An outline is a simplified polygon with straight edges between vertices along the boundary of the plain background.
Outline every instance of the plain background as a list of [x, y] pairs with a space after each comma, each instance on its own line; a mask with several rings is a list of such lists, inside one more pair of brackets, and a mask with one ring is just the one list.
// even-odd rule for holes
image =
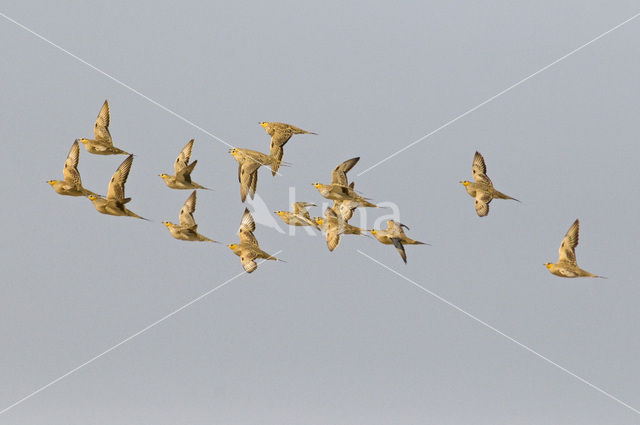
[[[14, 2], [2, 12], [234, 146], [267, 151], [269, 140], [258, 121], [285, 121], [315, 132], [318, 136], [295, 136], [285, 147], [286, 166], [276, 178], [261, 169], [257, 192], [269, 211], [289, 208], [289, 188], [295, 188], [297, 200], [323, 202], [311, 183], [329, 181], [331, 169], [349, 157], [362, 157], [350, 175], [361, 192], [379, 202], [395, 202], [411, 236], [433, 246], [407, 247], [407, 266], [393, 249], [368, 238], [347, 235], [332, 254], [321, 235], [279, 233], [262, 213], [256, 234], [262, 248], [288, 261], [264, 264], [0, 416], [2, 424], [628, 424], [640, 421], [637, 414], [420, 290], [358, 253], [359, 249], [631, 405], [640, 409], [638, 245], [638, 148], [640, 21], [633, 21], [362, 176], [361, 171], [640, 11], [636, 1], [488, 2], [408, 2], [391, 6], [366, 2], [85, 2]], [[0, 410], [11, 404], [242, 271], [239, 259], [224, 245], [235, 241], [242, 211], [236, 164], [223, 144], [3, 18], [0, 22], [2, 82], [0, 133], [4, 147], [2, 172], [2, 281], [0, 285]], [[94, 120], [105, 98], [111, 105], [111, 133], [117, 146], [136, 155], [126, 188], [130, 209], [154, 221], [99, 215], [87, 199], [58, 196], [44, 181], [62, 177], [62, 166], [74, 138], [91, 137]], [[174, 158], [190, 138], [195, 138], [193, 179], [215, 190], [199, 192], [196, 214], [200, 232], [223, 244], [188, 243], [172, 239], [160, 221], [174, 220], [190, 192], [167, 189], [157, 174], [171, 171]], [[494, 200], [489, 217], [479, 219], [459, 180], [470, 179], [474, 151], [482, 152], [496, 188], [524, 202]], [[582, 220], [578, 258], [581, 267], [610, 279], [561, 279], [549, 274], [542, 263], [555, 260], [561, 239], [575, 218]], [[91, 156], [81, 147], [79, 168], [85, 187], [105, 195], [109, 179], [125, 156]], [[386, 211], [367, 210], [367, 225]]]

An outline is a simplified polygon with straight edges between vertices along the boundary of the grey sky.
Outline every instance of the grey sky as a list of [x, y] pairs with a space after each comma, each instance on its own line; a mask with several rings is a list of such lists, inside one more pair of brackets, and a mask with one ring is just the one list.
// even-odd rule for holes
[[[632, 406], [640, 410], [639, 288], [635, 268], [638, 251], [638, 148], [640, 21], [633, 21], [362, 176], [356, 174], [640, 11], [635, 1], [560, 2], [418, 2], [384, 7], [367, 3], [229, 2], [145, 3], [81, 1], [70, 3], [29, 2], [4, 6], [2, 12], [234, 146], [267, 151], [269, 140], [258, 121], [285, 121], [319, 134], [296, 136], [286, 145], [282, 177], [261, 169], [257, 191], [270, 211], [288, 208], [290, 186], [299, 200], [322, 202], [311, 182], [329, 180], [332, 167], [354, 155], [362, 158], [350, 175], [365, 196], [397, 204], [410, 236], [434, 245], [407, 247], [408, 265], [404, 265], [394, 249], [366, 237], [346, 236], [332, 254], [321, 237], [298, 230], [294, 238], [261, 224], [255, 233], [263, 248], [288, 262], [264, 264], [0, 416], [0, 424], [390, 424], [632, 424], [640, 421], [635, 413], [420, 290], [358, 253], [359, 249]], [[1, 291], [0, 410], [22, 398], [242, 271], [239, 259], [223, 244], [234, 242], [242, 211], [235, 164], [228, 147], [0, 17], [3, 73], [0, 130], [5, 145], [2, 274]], [[57, 196], [44, 181], [61, 177], [63, 162], [74, 138], [91, 136], [94, 119], [105, 98], [111, 105], [111, 133], [117, 146], [136, 154], [126, 190], [131, 209], [154, 222], [99, 215], [87, 199]], [[192, 157], [199, 161], [192, 178], [215, 191], [199, 193], [196, 214], [200, 232], [224, 243], [217, 246], [173, 240], [160, 221], [174, 220], [190, 192], [167, 189], [157, 174], [170, 171], [177, 153], [191, 137], [196, 139]], [[493, 201], [489, 217], [479, 219], [459, 180], [469, 179], [475, 149], [485, 156], [488, 173], [498, 189], [524, 202]], [[559, 242], [575, 218], [582, 220], [578, 264], [610, 279], [564, 280], [549, 274], [542, 263], [556, 260]], [[91, 156], [81, 147], [79, 168], [85, 187], [102, 194], [123, 156]], [[367, 210], [368, 224], [385, 212]]]

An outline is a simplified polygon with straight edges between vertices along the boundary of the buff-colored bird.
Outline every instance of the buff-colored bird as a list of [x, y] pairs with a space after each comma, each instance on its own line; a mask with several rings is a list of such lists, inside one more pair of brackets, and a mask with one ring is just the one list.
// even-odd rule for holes
[[181, 209], [179, 215], [179, 220], [180, 224], [175, 224], [168, 221], [163, 222], [173, 237], [180, 240], [191, 241], [202, 241], [217, 242], [202, 235], [197, 232], [198, 226], [195, 221], [193, 215], [196, 208], [196, 190], [194, 190]]
[[327, 245], [329, 251], [333, 251], [340, 243], [340, 234], [353, 234], [367, 236], [363, 229], [350, 225], [338, 216], [332, 208], [328, 207], [325, 211], [324, 218], [319, 217], [315, 217], [315, 221], [321, 229], [325, 232]]
[[311, 226], [319, 229], [318, 224], [311, 218], [307, 208], [311, 206], [317, 206], [315, 204], [306, 202], [294, 202], [293, 205], [293, 212], [279, 210], [274, 212], [287, 224], [295, 226]]
[[120, 149], [115, 147], [108, 128], [110, 123], [110, 114], [108, 102], [106, 99], [101, 108], [96, 120], [94, 127], [94, 139], [88, 139], [84, 138], [78, 139], [89, 153], [101, 155], [112, 155], [119, 154], [130, 155], [130, 154]]
[[405, 264], [407, 263], [406, 253], [404, 247], [405, 244], [414, 245], [423, 245], [421, 244], [430, 245], [423, 242], [417, 241], [410, 238], [405, 234], [403, 228], [409, 229], [406, 225], [396, 222], [393, 220], [387, 220], [387, 229], [375, 230], [369, 230], [377, 240], [383, 244], [388, 245], [393, 244], [397, 250]]
[[172, 176], [164, 173], [159, 175], [164, 181], [169, 188], [178, 189], [200, 189], [211, 190], [196, 183], [191, 180], [191, 173], [197, 164], [197, 159], [190, 164], [189, 163], [194, 142], [192, 138], [185, 146], [176, 159], [174, 163], [174, 167], [175, 175]]
[[106, 198], [104, 198], [94, 195], [89, 195], [88, 197], [94, 205], [97, 211], [103, 214], [118, 216], [128, 216], [148, 220], [126, 209], [125, 204], [131, 201], [131, 198], [125, 198], [125, 183], [129, 174], [133, 159], [133, 155], [129, 155], [121, 164], [113, 175], [110, 181]]
[[80, 175], [78, 170], [79, 154], [79, 145], [77, 141], [74, 141], [66, 159], [63, 170], [63, 174], [64, 180], [48, 180], [47, 183], [51, 185], [55, 192], [61, 195], [72, 196], [84, 196], [93, 195], [98, 196], [93, 192], [88, 190], [83, 187]]
[[[283, 147], [294, 134], [318, 134], [307, 131], [286, 123], [270, 122], [261, 122], [260, 124], [271, 137], [270, 150], [270, 156], [274, 157], [276, 160], [281, 161], [283, 156]], [[271, 166], [272, 175], [275, 175], [280, 165], [280, 162], [273, 162]]]
[[550, 272], [555, 275], [566, 278], [586, 277], [605, 278], [605, 277], [592, 274], [578, 267], [575, 253], [575, 249], [579, 241], [579, 221], [577, 218], [575, 221], [567, 232], [560, 245], [559, 252], [558, 263], [545, 263], [545, 265]]
[[469, 195], [475, 198], [475, 208], [478, 216], [483, 217], [489, 214], [489, 203], [494, 199], [510, 199], [520, 202], [520, 201], [496, 190], [486, 173], [486, 167], [484, 159], [480, 153], [476, 151], [473, 162], [472, 169], [473, 178], [475, 182], [461, 181]]
[[251, 273], [257, 269], [257, 264], [254, 259], [261, 258], [266, 260], [285, 261], [276, 258], [260, 249], [258, 242], [253, 233], [255, 230], [255, 221], [247, 208], [246, 207], [242, 217], [240, 228], [238, 232], [240, 241], [240, 244], [229, 244], [228, 246], [236, 255], [240, 257], [243, 268], [247, 273]]
[[259, 166], [268, 166], [274, 163], [280, 164], [281, 161], [263, 153], [247, 149], [233, 148], [228, 151], [235, 158], [238, 163], [238, 178], [241, 188], [241, 200], [245, 203], [247, 193], [252, 200], [257, 189], [258, 173]]
[[313, 185], [323, 197], [336, 201], [350, 201], [353, 203], [357, 204], [357, 207], [377, 207], [376, 205], [369, 202], [363, 197], [358, 194], [353, 187], [353, 184], [349, 185], [346, 174], [359, 160], [359, 156], [348, 160], [338, 165], [332, 172], [332, 177], [331, 184], [327, 185], [319, 183], [313, 183]]

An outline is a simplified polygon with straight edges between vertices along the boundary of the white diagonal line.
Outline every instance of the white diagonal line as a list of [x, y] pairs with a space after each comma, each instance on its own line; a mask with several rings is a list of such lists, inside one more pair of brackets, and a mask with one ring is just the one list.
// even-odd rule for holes
[[508, 335], [470, 313], [466, 311], [416, 282], [377, 260], [358, 249], [357, 251], [362, 255], [405, 280], [418, 288], [441, 301], [470, 318], [526, 350], [550, 364], [561, 370], [623, 406], [640, 415], [640, 411], [626, 403], [604, 390], [560, 365], [531, 348]]
[[[176, 314], [221, 288], [248, 272], [243, 271], [224, 282], [187, 303], [126, 338], [108, 349], [90, 359], [43, 386], [17, 401], [1, 410], [0, 415], [1, 415], [41, 392], [79, 370], [126, 343], [168, 319]], [[281, 250], [272, 255], [275, 256], [282, 252]], [[264, 260], [258, 264], [263, 264]]]
[[640, 12], [587, 42], [547, 65], [510, 86], [465, 112], [452, 119], [429, 133], [412, 142], [408, 145], [383, 159], [361, 172], [356, 175], [360, 176], [375, 168], [385, 162], [435, 134], [462, 118], [494, 100], [525, 82], [588, 46], [601, 38], [618, 29], [624, 25], [640, 16]]
[[[81, 58], [57, 44], [48, 39], [31, 29], [1, 12], [0, 11], [0, 16], [11, 22], [50, 45], [75, 59], [125, 88], [186, 123], [216, 140], [231, 148], [235, 147], [224, 140], [172, 110], [166, 107], [155, 100], [149, 97], [97, 67]], [[276, 174], [281, 176], [283, 175], [276, 171]], [[265, 165], [256, 160], [255, 162], [257, 162], [264, 166]]]

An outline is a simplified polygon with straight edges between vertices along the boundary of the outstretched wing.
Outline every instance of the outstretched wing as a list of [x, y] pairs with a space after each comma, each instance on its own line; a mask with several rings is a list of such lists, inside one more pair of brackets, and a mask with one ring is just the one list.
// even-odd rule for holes
[[95, 122], [94, 127], [94, 136], [95, 140], [105, 143], [108, 145], [113, 146], [113, 142], [108, 129], [110, 122], [110, 112], [108, 102], [106, 99], [100, 110]]
[[484, 183], [492, 186], [492, 182], [486, 174], [486, 167], [485, 162], [483, 157], [480, 153], [476, 151], [473, 162], [472, 168], [473, 180], [480, 183]]
[[304, 217], [310, 219], [310, 215], [307, 209], [307, 207], [313, 206], [317, 206], [315, 204], [306, 202], [297, 202], [293, 203], [293, 212], [295, 215], [299, 215]]
[[194, 142], [194, 139], [191, 139], [184, 147], [176, 159], [174, 163], [174, 168], [176, 177], [183, 169], [187, 167], [190, 159]]
[[398, 238], [392, 237], [390, 239], [393, 244], [400, 255], [404, 262], [405, 263], [407, 263], [406, 253], [403, 245], [400, 239]]
[[257, 269], [257, 263], [253, 260], [256, 258], [254, 253], [245, 251], [243, 251], [240, 256], [241, 262], [244, 269], [247, 273], [251, 273]]
[[347, 178], [346, 173], [354, 167], [359, 160], [359, 157], [355, 157], [347, 160], [336, 167], [332, 172], [332, 176], [331, 185], [335, 184], [344, 186], [348, 186], [348, 182]]
[[282, 145], [276, 145], [273, 143], [271, 143], [270, 152], [271, 157], [276, 159], [276, 161], [272, 161], [271, 166], [272, 175], [275, 176], [279, 168], [284, 153]]
[[577, 265], [575, 253], [575, 249], [578, 244], [579, 240], [579, 221], [580, 220], [576, 219], [566, 234], [562, 241], [559, 250], [558, 263], [565, 262], [569, 263], [573, 265]]
[[486, 193], [479, 190], [476, 191], [475, 204], [475, 209], [478, 216], [483, 217], [488, 215], [489, 211], [489, 204], [492, 198]]
[[121, 164], [113, 175], [111, 179], [109, 184], [108, 191], [106, 199], [109, 200], [123, 201], [125, 192], [125, 183], [129, 174], [133, 159], [133, 155], [129, 155]]
[[185, 227], [192, 227], [196, 225], [193, 215], [196, 207], [196, 190], [194, 190], [185, 203], [181, 209], [179, 216], [180, 226]]
[[251, 214], [246, 207], [242, 217], [240, 226], [238, 232], [241, 243], [245, 242], [251, 244], [258, 245], [258, 242], [253, 233], [256, 227], [255, 222]]
[[80, 175], [77, 169], [78, 164], [79, 160], [79, 144], [77, 139], [72, 145], [65, 162], [63, 170], [63, 174], [65, 182], [71, 183], [75, 187], [81, 187], [82, 185]]
[[276, 129], [271, 138], [271, 150], [275, 146], [280, 147], [284, 146], [292, 136], [293, 134], [291, 130], [278, 128]]
[[181, 169], [181, 171], [176, 173], [176, 179], [181, 180], [187, 183], [191, 183], [191, 176], [190, 178], [191, 173], [197, 164], [197, 160], [196, 160], [187, 166]]
[[326, 237], [327, 246], [329, 250], [329, 251], [333, 251], [339, 244], [340, 240], [340, 236], [338, 232], [332, 227], [334, 226], [329, 226], [328, 228], [327, 226]]

